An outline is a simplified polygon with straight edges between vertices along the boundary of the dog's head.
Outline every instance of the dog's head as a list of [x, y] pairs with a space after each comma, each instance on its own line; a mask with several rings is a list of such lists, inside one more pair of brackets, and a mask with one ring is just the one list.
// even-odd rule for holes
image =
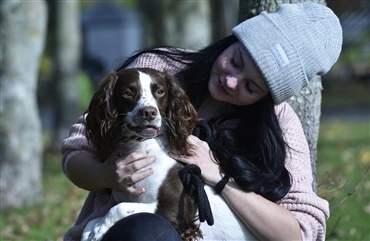
[[123, 140], [131, 137], [142, 139], [153, 138], [162, 133], [166, 136], [172, 149], [183, 155], [191, 155], [191, 147], [187, 141], [187, 137], [191, 134], [198, 120], [196, 113], [187, 96], [173, 77], [167, 74], [148, 68], [140, 68], [138, 69], [126, 69], [115, 72], [110, 72], [102, 81], [100, 86], [93, 96], [87, 111], [86, 124], [86, 134], [89, 142], [93, 144], [99, 157], [104, 158], [118, 147], [118, 143]]

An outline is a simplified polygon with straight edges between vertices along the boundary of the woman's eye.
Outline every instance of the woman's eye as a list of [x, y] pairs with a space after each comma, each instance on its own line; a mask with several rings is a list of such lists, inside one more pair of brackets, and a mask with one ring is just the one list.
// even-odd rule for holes
[[247, 81], [245, 85], [245, 89], [246, 89], [248, 93], [253, 93], [253, 91], [250, 86], [250, 81]]
[[238, 69], [239, 66], [237, 62], [236, 63], [235, 58], [232, 58], [231, 62], [232, 66], [237, 67]]

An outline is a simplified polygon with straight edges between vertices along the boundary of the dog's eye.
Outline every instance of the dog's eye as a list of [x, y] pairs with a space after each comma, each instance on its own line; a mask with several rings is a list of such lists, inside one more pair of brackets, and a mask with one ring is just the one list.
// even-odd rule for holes
[[165, 93], [162, 89], [158, 89], [157, 92], [158, 97], [159, 96], [163, 96]]
[[134, 95], [133, 94], [130, 90], [127, 90], [123, 92], [122, 95], [124, 98], [130, 98]]

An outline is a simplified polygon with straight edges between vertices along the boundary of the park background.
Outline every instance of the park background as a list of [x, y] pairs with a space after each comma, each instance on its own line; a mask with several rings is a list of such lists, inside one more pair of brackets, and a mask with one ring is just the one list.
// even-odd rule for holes
[[[38, 204], [1, 211], [0, 230], [0, 240], [62, 240], [63, 235], [76, 219], [87, 193], [70, 183], [63, 173], [61, 166], [60, 140], [68, 135], [68, 129], [85, 109], [100, 77], [115, 65], [115, 60], [129, 55], [137, 49], [158, 44], [166, 44], [196, 49], [207, 44], [210, 40], [229, 32], [231, 27], [238, 22], [238, 1], [221, 1], [225, 21], [222, 29], [212, 30], [212, 25], [202, 19], [218, 9], [210, 9], [207, 1], [191, 1], [195, 5], [189, 5], [184, 9], [179, 9], [180, 2], [188, 1], [164, 1], [172, 12], [152, 5], [148, 6], [149, 1], [48, 1], [48, 27], [44, 50], [40, 63], [37, 87], [37, 101], [42, 125], [43, 151], [42, 174], [42, 198]], [[368, 170], [370, 165], [369, 121], [370, 59], [370, 23], [369, 2], [358, 0], [332, 0], [326, 2], [340, 18], [344, 33], [344, 44], [342, 53], [338, 62], [322, 80], [322, 96], [319, 141], [317, 147], [317, 193], [330, 202], [331, 216], [327, 223], [327, 240], [370, 240], [370, 183]], [[79, 26], [64, 37], [74, 38], [75, 33], [81, 34], [81, 44], [77, 47], [81, 61], [75, 66], [78, 70], [71, 92], [76, 91], [77, 100], [68, 117], [60, 117], [56, 112], [60, 93], [54, 92], [55, 82], [55, 73], [58, 69], [53, 63], [58, 53], [54, 52], [58, 34], [53, 30], [63, 28], [54, 22], [63, 6], [67, 7], [73, 4], [72, 10], [77, 12]], [[150, 20], [155, 21], [155, 15], [168, 14], [164, 21], [180, 24], [177, 19], [182, 18], [180, 25], [166, 26], [166, 33], [157, 29], [148, 29], [148, 15], [142, 14], [152, 8]], [[196, 27], [189, 30], [177, 29], [185, 19], [196, 21]], [[104, 32], [95, 32], [92, 24], [103, 26]], [[163, 37], [168, 35], [179, 36], [171, 39]], [[172, 33], [177, 30], [182, 31], [182, 35]], [[151, 34], [143, 38], [143, 32]], [[71, 17], [64, 22], [76, 20]], [[153, 5], [160, 1], [151, 1]]]

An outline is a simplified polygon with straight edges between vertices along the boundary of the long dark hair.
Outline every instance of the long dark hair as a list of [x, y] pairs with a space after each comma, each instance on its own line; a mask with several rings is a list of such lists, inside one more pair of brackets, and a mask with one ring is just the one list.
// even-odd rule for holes
[[[211, 144], [211, 148], [222, 169], [226, 175], [231, 177], [246, 191], [253, 191], [272, 201], [275, 201], [283, 197], [289, 190], [291, 186], [289, 173], [285, 167], [286, 149], [287, 146], [284, 140], [282, 133], [275, 111], [271, 95], [269, 97], [249, 106], [237, 107], [235, 113], [213, 119], [209, 123], [211, 129], [217, 130]], [[236, 128], [225, 127], [224, 122], [230, 120], [236, 120]]]
[[[248, 192], [252, 191], [272, 201], [280, 200], [289, 190], [291, 186], [290, 174], [285, 167], [285, 160], [288, 147], [284, 140], [282, 132], [276, 115], [272, 97], [268, 97], [254, 104], [247, 106], [236, 106], [232, 114], [222, 115], [207, 122], [207, 127], [210, 131], [200, 132], [200, 138], [207, 141], [215, 157], [225, 174], [234, 179], [242, 189]], [[119, 69], [126, 67], [140, 55], [146, 53], [157, 54], [168, 60], [183, 64], [185, 67], [176, 74], [176, 78], [180, 81], [196, 110], [200, 106], [206, 93], [211, 69], [214, 62], [223, 51], [232, 44], [238, 41], [235, 36], [231, 35], [196, 52], [184, 51], [176, 48], [168, 47], [154, 48], [141, 51], [129, 58]], [[231, 120], [238, 124], [232, 128], [224, 123]]]

